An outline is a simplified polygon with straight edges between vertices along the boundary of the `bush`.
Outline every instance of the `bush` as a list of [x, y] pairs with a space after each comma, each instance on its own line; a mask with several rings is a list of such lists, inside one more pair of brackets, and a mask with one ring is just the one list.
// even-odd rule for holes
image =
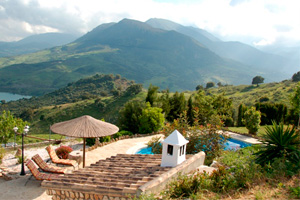
[[242, 121], [245, 125], [249, 132], [249, 134], [253, 134], [256, 135], [258, 130], [260, 126], [261, 119], [261, 115], [259, 111], [256, 111], [255, 107], [250, 107], [252, 108], [247, 109], [247, 111], [245, 111], [243, 120]]
[[209, 187], [209, 183], [208, 176], [206, 173], [195, 173], [189, 176], [187, 175], [178, 174], [180, 175], [175, 179], [168, 185], [166, 190], [163, 193], [164, 196], [163, 199], [185, 199], [190, 197], [196, 194], [199, 190], [203, 189], [207, 189]]
[[298, 72], [293, 74], [292, 79], [293, 82], [299, 82], [300, 80], [300, 71], [298, 71]]
[[[262, 141], [264, 145], [261, 150], [256, 153], [256, 157], [255, 161], [259, 164], [263, 166], [269, 164], [271, 164], [277, 159], [283, 158], [284, 163], [291, 169], [299, 170], [300, 156], [300, 135], [295, 131], [295, 127], [292, 128], [288, 127], [284, 130], [284, 126], [282, 123], [278, 125], [273, 121], [273, 125], [270, 127], [266, 127], [266, 133], [263, 137], [263, 141]], [[290, 162], [292, 165], [288, 166]], [[291, 166], [293, 165], [296, 167]]]
[[[22, 163], [22, 155], [18, 156], [14, 156], [17, 158], [17, 163], [20, 164]], [[27, 158], [25, 155], [24, 158], [23, 162], [25, 162]]]
[[70, 154], [73, 150], [71, 147], [67, 146], [60, 146], [60, 147], [56, 149], [56, 153], [59, 158], [63, 159], [67, 159], [69, 155], [69, 152]]
[[0, 165], [2, 162], [2, 160], [5, 155], [5, 149], [1, 147], [0, 148]]
[[162, 146], [160, 141], [161, 137], [153, 137], [147, 144], [147, 146], [152, 148], [152, 153], [157, 154], [162, 154]]
[[189, 126], [187, 118], [186, 112], [182, 112], [184, 113], [180, 115], [180, 118], [175, 120], [172, 124], [168, 123], [165, 126], [163, 131], [166, 137], [172, 132], [176, 129], [189, 141], [186, 151], [187, 154], [195, 154], [201, 151], [204, 151], [206, 155], [205, 164], [210, 164], [214, 158], [220, 155], [223, 150], [227, 137], [218, 133], [217, 130], [219, 130], [220, 126], [213, 125], [209, 124], [205, 126], [199, 125], [196, 120], [193, 126]]
[[111, 141], [111, 137], [109, 136], [103, 136], [105, 137], [100, 137], [99, 139], [100, 143], [106, 142], [110, 142]]
[[151, 107], [149, 102], [146, 103], [146, 108], [143, 109], [142, 112], [141, 116], [139, 118], [139, 125], [140, 123], [139, 129], [139, 133], [144, 134], [155, 132], [162, 128], [165, 119], [163, 114], [162, 113], [162, 109], [160, 108], [155, 107]]
[[236, 188], [249, 188], [249, 187], [252, 183], [263, 175], [261, 166], [255, 163], [254, 161], [255, 157], [254, 153], [255, 153], [259, 150], [259, 146], [249, 146], [251, 147], [242, 148], [236, 151], [228, 151], [224, 152], [222, 156], [218, 159], [218, 161], [226, 166], [230, 166], [227, 169], [229, 173], [235, 174], [234, 175], [235, 180], [231, 183], [234, 184]]
[[145, 102], [135, 101], [130, 101], [125, 104], [123, 109], [120, 112], [119, 119], [119, 123], [122, 129], [125, 130], [132, 131], [130, 132], [136, 133], [139, 131], [140, 123], [140, 117], [142, 114], [143, 109], [146, 107], [146, 103]]
[[86, 145], [89, 146], [93, 146], [95, 143], [95, 138], [86, 138]]
[[115, 139], [125, 135], [131, 136], [134, 134], [132, 132], [124, 130], [120, 131], [113, 135], [114, 140]]

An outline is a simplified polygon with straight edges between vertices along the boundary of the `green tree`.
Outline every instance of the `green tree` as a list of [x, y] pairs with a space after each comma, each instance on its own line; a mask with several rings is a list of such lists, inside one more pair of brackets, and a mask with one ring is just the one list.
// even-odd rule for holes
[[255, 107], [252, 107], [248, 109], [247, 110], [244, 114], [244, 119], [242, 121], [245, 125], [249, 132], [249, 134], [253, 134], [256, 135], [258, 130], [260, 126], [261, 119], [261, 115], [259, 111], [258, 110], [257, 112]]
[[139, 125], [140, 123], [139, 129], [139, 133], [143, 133], [141, 134], [148, 133], [157, 132], [163, 126], [164, 122], [165, 119], [163, 114], [162, 113], [162, 109], [157, 107], [151, 107], [150, 103], [148, 101], [146, 104], [146, 108], [143, 109], [142, 112], [141, 116], [139, 118]]
[[209, 121], [211, 116], [215, 114], [217, 114], [213, 107], [212, 101], [213, 101], [211, 96], [206, 96], [203, 90], [199, 90], [195, 95], [194, 100], [194, 115], [195, 119], [197, 119], [199, 124], [205, 125]]
[[129, 96], [131, 95], [135, 95], [141, 92], [143, 87], [142, 88], [142, 84], [134, 84], [130, 86], [126, 89], [125, 95], [129, 95]]
[[26, 109], [21, 113], [19, 117], [23, 119], [24, 120], [30, 121], [33, 120], [34, 114], [34, 110], [31, 108], [27, 108], [29, 109]]
[[261, 113], [261, 125], [271, 125], [273, 120], [274, 120], [279, 123], [280, 122], [284, 122], [285, 118], [286, 120], [287, 112], [287, 106], [286, 106], [283, 104], [265, 103], [256, 103], [255, 106], [257, 111], [258, 109]]
[[140, 122], [140, 117], [142, 114], [143, 109], [146, 107], [146, 103], [145, 102], [137, 101], [130, 101], [125, 104], [123, 109], [120, 111], [119, 120], [120, 127], [124, 130], [130, 131], [134, 133], [135, 133], [139, 132]]
[[166, 117], [169, 122], [173, 121], [175, 119], [179, 118], [180, 114], [187, 109], [186, 108], [186, 101], [184, 95], [184, 93], [180, 93], [180, 95], [177, 91], [170, 99], [170, 111], [167, 117]]
[[298, 73], [293, 74], [292, 79], [293, 82], [299, 82], [300, 80], [300, 71], [296, 72]]
[[166, 92], [163, 93], [159, 100], [161, 104], [161, 108], [162, 108], [166, 118], [168, 116], [171, 109], [170, 100], [170, 96], [169, 91], [167, 88]]
[[187, 109], [187, 116], [189, 125], [193, 125], [194, 121], [194, 117], [193, 104], [192, 96], [190, 96], [188, 100]]
[[247, 108], [244, 104], [240, 104], [238, 109], [238, 113], [237, 126], [240, 127], [245, 125], [243, 123], [242, 120], [244, 118], [244, 114], [247, 109]]
[[213, 82], [207, 82], [206, 87], [206, 89], [211, 88], [215, 86], [215, 83]]
[[196, 91], [201, 90], [203, 90], [205, 88], [201, 85], [197, 85], [196, 90]]
[[294, 117], [292, 117], [296, 119], [298, 115], [298, 128], [300, 125], [300, 83], [298, 83], [295, 89], [293, 94], [291, 95], [290, 99], [291, 105], [292, 103], [292, 108], [290, 112], [293, 113]]
[[222, 94], [219, 94], [221, 95], [216, 95], [212, 96], [212, 100], [211, 102], [213, 106], [213, 108], [219, 116], [221, 120], [223, 120], [225, 126], [232, 126], [233, 124], [233, 120], [232, 115], [233, 117], [233, 111], [232, 100], [224, 96], [226, 95]]
[[264, 82], [264, 78], [261, 76], [255, 76], [252, 80], [252, 84], [257, 84], [258, 87], [258, 83], [259, 84]]
[[147, 97], [146, 98], [146, 102], [149, 102], [152, 107], [154, 103], [157, 99], [157, 92], [159, 88], [160, 87], [155, 86], [154, 87], [151, 83], [148, 89]]
[[26, 124], [26, 120], [25, 123], [22, 119], [16, 118], [9, 112], [11, 111], [4, 111], [3, 111], [1, 116], [0, 114], [0, 143], [2, 143], [6, 145], [9, 139], [13, 137], [15, 133], [14, 134], [13, 128], [16, 126], [22, 131], [24, 128]]

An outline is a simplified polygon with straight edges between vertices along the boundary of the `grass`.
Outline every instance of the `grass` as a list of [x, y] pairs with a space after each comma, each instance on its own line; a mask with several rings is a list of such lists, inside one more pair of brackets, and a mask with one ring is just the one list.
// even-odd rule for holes
[[[248, 129], [245, 127], [228, 127], [229, 131], [240, 133], [244, 134], [248, 134]], [[258, 131], [257, 136], [260, 137], [264, 135], [265, 133], [265, 127], [267, 126], [260, 126], [259, 130]]]
[[[245, 127], [228, 127], [229, 132], [230, 131], [239, 133], [244, 134], [248, 134], [248, 129]], [[264, 129], [268, 126], [272, 126], [270, 125], [263, 125], [265, 126], [260, 126], [260, 127], [257, 134], [258, 137], [263, 137], [261, 136], [265, 135], [265, 133], [266, 129]], [[283, 127], [287, 128], [288, 126], [286, 125]]]
[[[42, 141], [47, 140], [49, 139], [49, 133], [47, 134], [37, 134], [31, 133], [31, 131], [30, 130], [27, 138], [25, 135], [24, 139], [24, 143], [26, 144], [42, 142]], [[50, 139], [54, 139], [57, 140], [65, 139], [65, 136], [64, 136], [57, 134], [51, 133], [50, 135]], [[21, 136], [17, 136], [16, 139], [16, 143], [20, 145], [22, 142], [22, 138]], [[8, 141], [9, 143], [14, 142], [14, 137]], [[37, 137], [35, 138], [31, 138], [30, 136]], [[37, 138], [45, 139], [43, 140], [41, 140]]]

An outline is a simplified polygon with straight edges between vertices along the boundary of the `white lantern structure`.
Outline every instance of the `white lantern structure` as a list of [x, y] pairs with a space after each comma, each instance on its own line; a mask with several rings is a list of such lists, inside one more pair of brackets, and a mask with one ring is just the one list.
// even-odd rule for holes
[[175, 129], [162, 143], [162, 158], [161, 167], [174, 167], [186, 160], [186, 146], [189, 141], [184, 138], [181, 133], [176, 130]]

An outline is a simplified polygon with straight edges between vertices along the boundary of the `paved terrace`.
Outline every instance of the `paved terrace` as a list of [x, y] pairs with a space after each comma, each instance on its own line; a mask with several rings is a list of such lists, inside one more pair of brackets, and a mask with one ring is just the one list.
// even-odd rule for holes
[[[79, 198], [80, 194], [84, 194], [84, 198], [87, 199], [97, 198], [102, 199], [106, 196], [109, 197], [119, 198], [119, 199], [128, 197], [130, 195], [134, 196], [139, 187], [159, 176], [171, 168], [160, 167], [161, 159], [161, 155], [141, 155], [119, 154], [103, 160], [101, 160], [91, 165], [88, 167], [75, 171], [71, 174], [67, 174], [55, 180], [49, 181], [45, 181], [42, 183], [42, 187], [50, 189], [48, 193], [53, 196], [53, 200], [59, 197], [59, 199], [70, 198]], [[64, 191], [64, 196], [56, 193], [60, 193], [56, 191]]]
[[[38, 181], [33, 178], [24, 186], [31, 174], [25, 165], [26, 176], [22, 176], [14, 180], [6, 181], [2, 178], [0, 178], [0, 187], [2, 191], [6, 191], [0, 193], [0, 199], [25, 199], [46, 200], [50, 200], [53, 198], [46, 194], [46, 189], [40, 187], [42, 181]], [[87, 166], [100, 160], [103, 160], [111, 156], [115, 156], [119, 153], [124, 154], [129, 150], [134, 148], [134, 150], [136, 146], [142, 146], [146, 144], [153, 137], [159, 136], [158, 134], [150, 136], [120, 140], [118, 141], [90, 151], [86, 152], [86, 164]], [[7, 155], [3, 162], [1, 166], [5, 168], [11, 172], [15, 172], [19, 174], [21, 170], [21, 165], [15, 165], [9, 161], [17, 161], [13, 159], [15, 152], [10, 153], [12, 154]], [[49, 157], [44, 147], [32, 148], [27, 147], [25, 150], [25, 157], [30, 158], [35, 154], [39, 153], [44, 160], [47, 160]], [[82, 148], [82, 144], [76, 145], [75, 155], [82, 155], [82, 151], [78, 150]], [[75, 145], [70, 145], [73, 147]], [[57, 148], [58, 146], [54, 147]]]

